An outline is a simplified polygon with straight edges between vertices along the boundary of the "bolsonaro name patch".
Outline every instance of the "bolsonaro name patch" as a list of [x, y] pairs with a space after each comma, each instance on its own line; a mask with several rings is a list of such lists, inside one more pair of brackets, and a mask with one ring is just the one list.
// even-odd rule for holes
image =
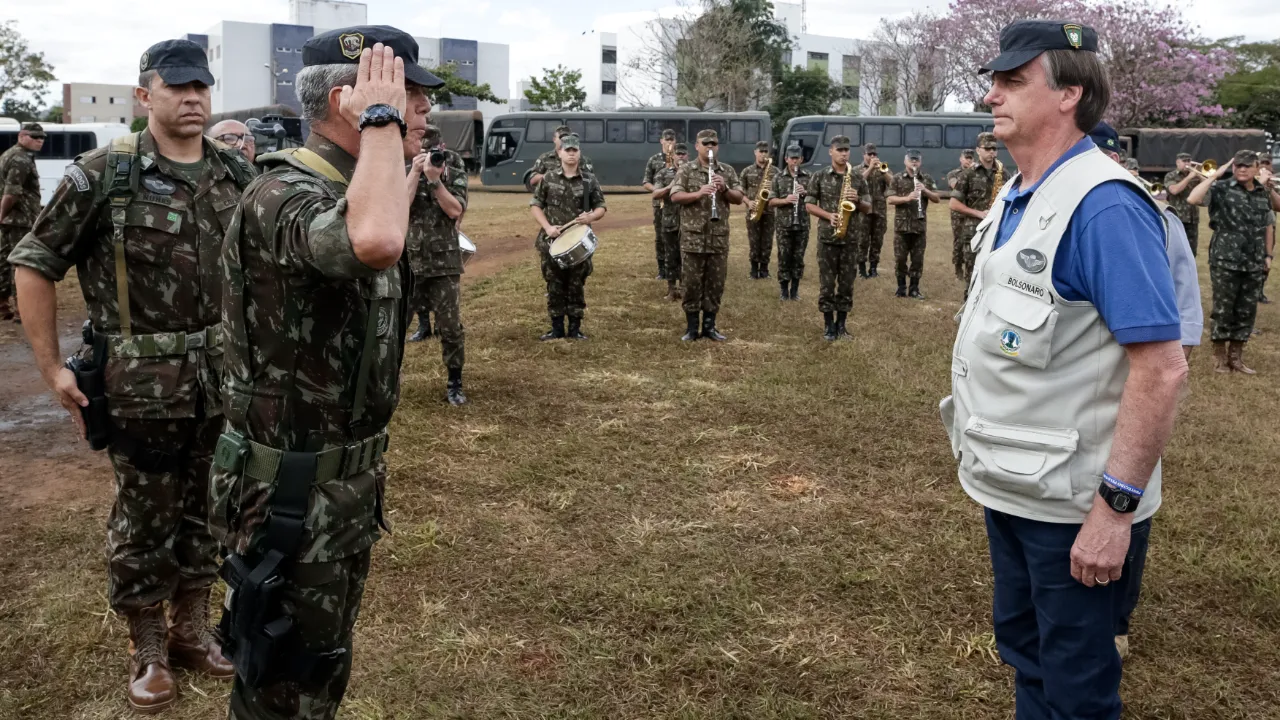
[[1046, 301], [1050, 300], [1049, 294], [1046, 288], [1026, 281], [1020, 278], [1004, 274], [1001, 281], [1003, 285], [1035, 298]]

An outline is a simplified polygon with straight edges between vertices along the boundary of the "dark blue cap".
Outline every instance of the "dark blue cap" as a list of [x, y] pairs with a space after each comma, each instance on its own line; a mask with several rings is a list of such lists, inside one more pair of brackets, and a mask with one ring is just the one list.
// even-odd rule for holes
[[207, 54], [205, 50], [193, 42], [181, 39], [162, 41], [153, 45], [142, 54], [139, 65], [140, 73], [155, 70], [166, 84], [172, 86], [183, 85], [193, 82], [200, 82], [207, 86], [214, 86], [214, 78], [209, 70]]
[[1005, 26], [1000, 33], [1000, 55], [980, 67], [979, 73], [1012, 71], [1050, 50], [1079, 50], [1096, 53], [1098, 48], [1098, 37], [1094, 29], [1079, 23], [1051, 20], [1020, 20]]
[[1098, 124], [1090, 133], [1089, 136], [1097, 147], [1105, 152], [1121, 153], [1122, 148], [1119, 141], [1119, 137], [1115, 129], [1105, 121]]
[[317, 35], [307, 40], [303, 47], [302, 58], [304, 66], [336, 64], [358, 64], [363, 50], [379, 43], [392, 48], [396, 56], [403, 60], [406, 81], [428, 88], [437, 88], [445, 85], [441, 79], [418, 64], [419, 48], [415, 38], [392, 26], [357, 26], [334, 30]]

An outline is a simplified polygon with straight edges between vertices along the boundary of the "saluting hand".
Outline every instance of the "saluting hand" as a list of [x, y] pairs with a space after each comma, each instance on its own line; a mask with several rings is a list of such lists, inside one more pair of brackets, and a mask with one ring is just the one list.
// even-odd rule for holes
[[403, 59], [396, 57], [392, 48], [377, 42], [372, 49], [365, 48], [361, 54], [355, 87], [345, 85], [340, 92], [339, 107], [341, 115], [357, 130], [360, 116], [368, 107], [378, 104], [386, 104], [398, 110], [402, 116], [406, 111], [406, 96]]

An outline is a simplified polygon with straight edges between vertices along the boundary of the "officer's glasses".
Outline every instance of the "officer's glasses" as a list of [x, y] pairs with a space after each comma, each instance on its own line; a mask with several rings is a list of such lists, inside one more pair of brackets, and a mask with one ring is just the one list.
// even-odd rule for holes
[[226, 133], [216, 137], [216, 139], [223, 143], [236, 149], [241, 149], [246, 140], [247, 135], [245, 134]]

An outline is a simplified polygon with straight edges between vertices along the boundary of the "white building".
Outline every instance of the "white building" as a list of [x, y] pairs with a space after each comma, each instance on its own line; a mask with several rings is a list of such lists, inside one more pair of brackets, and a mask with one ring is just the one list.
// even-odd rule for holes
[[593, 30], [583, 41], [581, 60], [582, 81], [586, 94], [586, 105], [594, 110], [615, 110], [619, 105], [617, 95], [619, 74], [618, 69], [618, 33], [600, 32]]
[[122, 85], [72, 82], [62, 84], [62, 122], [67, 124], [78, 123], [118, 123], [129, 125], [135, 117], [146, 116], [146, 111], [136, 101], [134, 93], [135, 84]]

